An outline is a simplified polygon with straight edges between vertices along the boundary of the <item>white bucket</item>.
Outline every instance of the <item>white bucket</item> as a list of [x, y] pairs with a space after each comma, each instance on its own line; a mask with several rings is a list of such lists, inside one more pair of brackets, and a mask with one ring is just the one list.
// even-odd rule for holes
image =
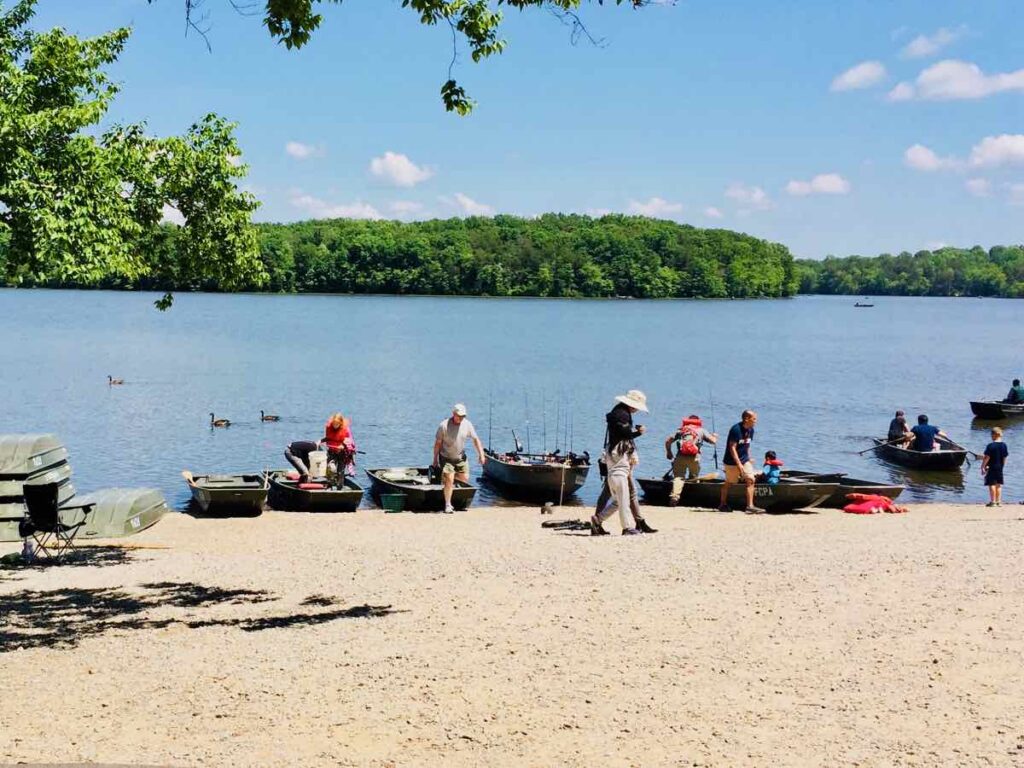
[[322, 477], [326, 476], [327, 466], [327, 451], [314, 451], [309, 453], [309, 468], [311, 477]]

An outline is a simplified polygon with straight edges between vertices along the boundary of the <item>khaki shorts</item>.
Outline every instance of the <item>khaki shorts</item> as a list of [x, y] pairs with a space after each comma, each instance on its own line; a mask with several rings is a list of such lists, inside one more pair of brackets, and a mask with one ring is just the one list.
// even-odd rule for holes
[[469, 474], [469, 464], [468, 459], [454, 460], [450, 460], [443, 457], [439, 457], [439, 463], [441, 467], [442, 474]]
[[672, 468], [674, 478], [679, 479], [694, 479], [699, 476], [700, 470], [700, 455], [687, 455], [679, 454], [673, 459]]
[[748, 477], [752, 479], [755, 475], [752, 463], [748, 462], [741, 466], [729, 465], [724, 466], [726, 482], [733, 483], [747, 482]]

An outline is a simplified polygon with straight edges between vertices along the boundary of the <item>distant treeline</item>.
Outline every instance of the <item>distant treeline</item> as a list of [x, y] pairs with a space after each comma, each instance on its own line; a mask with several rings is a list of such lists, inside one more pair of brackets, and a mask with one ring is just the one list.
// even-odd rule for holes
[[[250, 291], [573, 297], [709, 298], [784, 297], [798, 293], [951, 296], [968, 295], [1024, 297], [1024, 246], [962, 249], [951, 248], [894, 255], [795, 261], [785, 246], [728, 230], [704, 229], [641, 217], [611, 215], [596, 219], [578, 215], [549, 214], [530, 219], [503, 216], [409, 222], [340, 219], [256, 225], [267, 279], [263, 285], [246, 286]], [[190, 281], [185, 266], [168, 273], [181, 277], [159, 281], [110, 279], [98, 287], [170, 291], [219, 290], [216, 284]], [[165, 223], [152, 234], [146, 245], [167, 263], [178, 264], [177, 227]], [[7, 242], [0, 230], [0, 274]], [[73, 281], [48, 287], [79, 287]]]
[[944, 248], [933, 251], [905, 252], [895, 256], [885, 254], [875, 257], [852, 256], [843, 258], [829, 257], [823, 260], [798, 260], [797, 265], [800, 282], [799, 292], [806, 294], [840, 294], [938, 296], [998, 296], [1024, 298], [1024, 246], [996, 246], [987, 251], [980, 247], [968, 249]]

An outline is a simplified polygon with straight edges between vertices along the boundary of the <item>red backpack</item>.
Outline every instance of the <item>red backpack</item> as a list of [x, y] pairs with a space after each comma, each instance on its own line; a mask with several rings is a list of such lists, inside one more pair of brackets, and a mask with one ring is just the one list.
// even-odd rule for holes
[[698, 418], [685, 418], [682, 423], [679, 432], [679, 454], [685, 456], [697, 456], [700, 452], [700, 443], [702, 435], [702, 421]]

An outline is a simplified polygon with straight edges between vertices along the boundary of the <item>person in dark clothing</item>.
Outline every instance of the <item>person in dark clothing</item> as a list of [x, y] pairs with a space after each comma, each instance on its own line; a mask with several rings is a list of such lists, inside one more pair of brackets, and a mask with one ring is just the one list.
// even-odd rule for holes
[[300, 474], [300, 481], [304, 482], [308, 480], [309, 476], [309, 457], [310, 453], [319, 449], [318, 442], [300, 440], [290, 443], [284, 453], [286, 459]]
[[[616, 399], [616, 404], [606, 416], [606, 438], [604, 458], [606, 477], [595, 513], [591, 519], [591, 535], [604, 535], [608, 533], [603, 527], [603, 522], [618, 509], [623, 527], [623, 534], [656, 532], [641, 515], [632, 476], [632, 468], [638, 460], [634, 440], [645, 432], [645, 427], [633, 425], [633, 414], [638, 410], [646, 411], [646, 398], [642, 392], [632, 390]], [[629, 525], [630, 512], [636, 527]]]
[[1001, 506], [1001, 494], [1003, 482], [1003, 472], [1005, 463], [1008, 456], [1008, 448], [1002, 441], [1002, 428], [994, 427], [991, 431], [992, 442], [986, 447], [982, 461], [981, 470], [985, 484], [989, 488], [990, 500], [986, 507]]
[[923, 452], [929, 452], [936, 449], [936, 437], [949, 440], [948, 435], [940, 429], [929, 424], [927, 415], [923, 414], [918, 416], [918, 424], [910, 430], [914, 436], [913, 444], [911, 446], [912, 450]]
[[749, 514], [763, 514], [764, 510], [754, 505], [754, 493], [755, 475], [750, 458], [750, 446], [755, 432], [754, 428], [757, 422], [757, 413], [749, 409], [742, 412], [741, 421], [733, 426], [728, 433], [724, 462], [725, 478], [721, 490], [719, 511], [730, 512], [731, 508], [727, 502], [729, 485], [744, 483], [746, 487], [746, 503], [745, 512]]
[[888, 430], [887, 441], [892, 444], [906, 446], [912, 437], [912, 433], [907, 425], [904, 410], [897, 410], [894, 417], [891, 421]]
[[1021, 383], [1019, 379], [1013, 379], [1011, 387], [1004, 402], [1008, 404], [1024, 404], [1024, 386], [1021, 386]]

